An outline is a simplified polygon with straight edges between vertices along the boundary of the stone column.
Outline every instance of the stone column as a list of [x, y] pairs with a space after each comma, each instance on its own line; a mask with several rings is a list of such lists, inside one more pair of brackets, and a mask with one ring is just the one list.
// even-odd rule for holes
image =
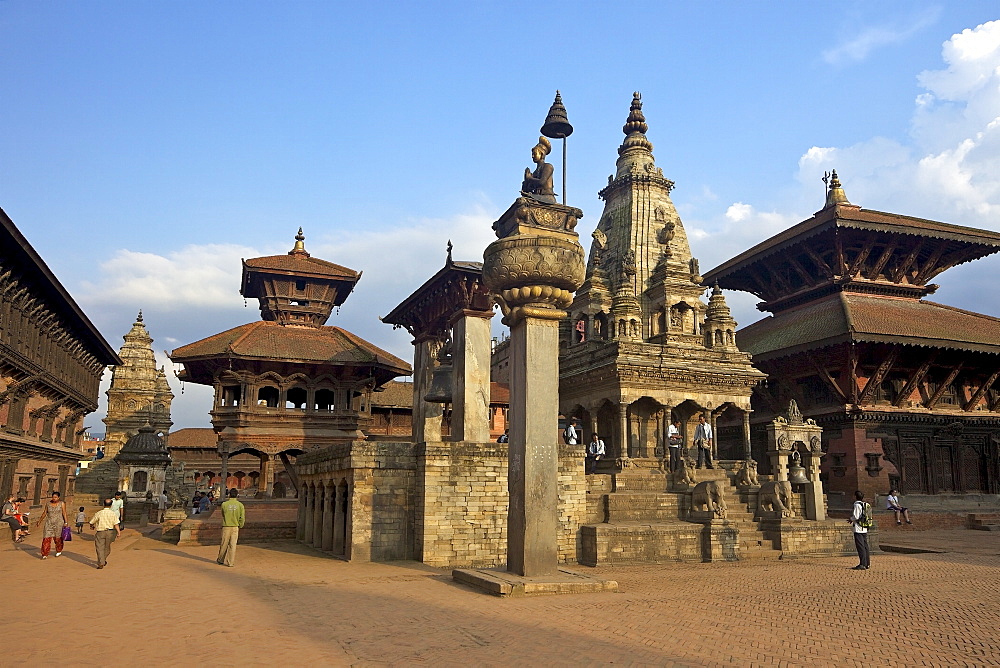
[[622, 401], [619, 406], [620, 430], [620, 441], [617, 450], [618, 450], [617, 457], [623, 457], [630, 456], [629, 448], [630, 436], [630, 432], [628, 416], [628, 403]]
[[323, 527], [322, 525], [327, 492], [326, 481], [320, 480], [315, 488], [315, 494], [313, 510], [312, 535], [311, 545], [317, 548], [321, 548], [323, 535]]
[[308, 493], [305, 483], [300, 483], [298, 490], [298, 508], [296, 530], [296, 540], [302, 541], [305, 537], [305, 524], [307, 516], [307, 507]]
[[436, 356], [442, 341], [437, 337], [425, 336], [414, 340], [414, 376], [412, 423], [412, 437], [414, 443], [441, 441], [441, 427], [444, 404], [427, 402], [423, 398], [431, 387], [432, 376], [435, 365]]
[[322, 508], [322, 529], [321, 548], [326, 551], [332, 550], [333, 542], [333, 511], [334, 505], [333, 496], [335, 492], [333, 481], [325, 481], [324, 488], [324, 502]]
[[470, 310], [459, 311], [453, 326], [453, 361], [454, 379], [452, 400], [451, 440], [458, 442], [486, 442], [490, 441], [489, 426], [490, 363], [491, 352], [490, 323], [493, 313]]
[[228, 442], [223, 441], [220, 445], [221, 455], [221, 468], [222, 490], [221, 498], [217, 501], [221, 504], [228, 496], [228, 456]]
[[260, 475], [258, 481], [258, 491], [261, 495], [269, 498], [273, 495], [274, 473], [274, 464], [272, 456], [265, 454], [260, 454]]
[[743, 443], [744, 459], [749, 461], [752, 457], [750, 434], [750, 413], [752, 412], [749, 408], [743, 411]]
[[521, 197], [493, 224], [499, 238], [484, 253], [483, 282], [495, 295], [504, 313], [504, 323], [510, 327], [510, 429], [508, 486], [509, 494], [507, 571], [517, 575], [531, 577], [550, 575], [558, 571], [558, 359], [559, 321], [567, 316], [564, 310], [572, 301], [572, 294], [583, 282], [585, 271], [583, 250], [573, 229], [582, 212], [577, 209]]
[[712, 447], [711, 445], [712, 460], [714, 461], [718, 459], [718, 445], [719, 441], [717, 429], [717, 413], [714, 411], [710, 411], [709, 415], [709, 419], [712, 432]]
[[331, 490], [334, 495], [334, 506], [333, 543], [332, 550], [335, 555], [345, 555], [346, 512], [347, 508], [347, 501], [346, 486], [334, 486]]
[[315, 486], [309, 481], [304, 484], [303, 494], [305, 498], [305, 508], [302, 525], [303, 526], [302, 539], [307, 545], [312, 543], [314, 523], [313, 517], [315, 512]]

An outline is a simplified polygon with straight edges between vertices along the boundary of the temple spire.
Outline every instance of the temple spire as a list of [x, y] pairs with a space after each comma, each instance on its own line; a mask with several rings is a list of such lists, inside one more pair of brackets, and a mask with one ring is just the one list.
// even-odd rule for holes
[[302, 227], [299, 227], [298, 232], [295, 237], [295, 243], [293, 249], [287, 254], [292, 255], [302, 255], [306, 257], [310, 257], [310, 254], [306, 250], [304, 244], [305, 237], [304, 236]]
[[641, 96], [639, 92], [634, 92], [629, 114], [623, 129], [626, 138], [619, 149], [619, 156], [632, 149], [637, 149], [651, 152], [653, 148], [652, 144], [644, 134], [649, 130], [642, 111]]

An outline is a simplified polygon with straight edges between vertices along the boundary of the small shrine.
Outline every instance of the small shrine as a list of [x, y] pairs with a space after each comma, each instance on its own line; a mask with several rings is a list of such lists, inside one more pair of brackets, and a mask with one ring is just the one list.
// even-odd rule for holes
[[126, 501], [125, 506], [125, 521], [135, 521], [139, 519], [148, 499], [158, 499], [163, 492], [168, 468], [171, 463], [171, 458], [164, 439], [158, 435], [156, 427], [147, 422], [137, 433], [129, 438], [113, 459], [119, 468], [119, 481], [117, 489], [122, 491]]

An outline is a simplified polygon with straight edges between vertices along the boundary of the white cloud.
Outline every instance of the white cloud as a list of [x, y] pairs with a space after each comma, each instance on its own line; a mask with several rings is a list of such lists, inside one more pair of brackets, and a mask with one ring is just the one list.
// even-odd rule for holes
[[822, 56], [827, 63], [833, 65], [841, 65], [851, 62], [858, 62], [867, 58], [871, 52], [881, 47], [903, 42], [920, 30], [935, 22], [940, 12], [940, 8], [931, 8], [914, 17], [908, 24], [896, 27], [867, 27], [831, 49], [823, 51]]
[[753, 211], [753, 207], [751, 205], [740, 202], [738, 202], [731, 205], [727, 210], [725, 214], [726, 218], [734, 222], [739, 222], [748, 219]]

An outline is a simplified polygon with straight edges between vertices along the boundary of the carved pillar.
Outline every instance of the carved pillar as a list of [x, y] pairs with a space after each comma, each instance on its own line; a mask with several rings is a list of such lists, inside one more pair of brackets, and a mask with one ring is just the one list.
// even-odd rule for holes
[[308, 494], [304, 485], [300, 485], [297, 490], [298, 492], [298, 507], [296, 529], [296, 540], [302, 541], [305, 537], [305, 524], [308, 510], [307, 506], [308, 500]]
[[453, 397], [450, 441], [485, 442], [490, 441], [489, 426], [490, 360], [491, 352], [490, 323], [493, 313], [463, 309], [458, 315], [453, 325]]
[[347, 510], [347, 485], [343, 483], [338, 486], [334, 486], [331, 490], [334, 495], [334, 506], [333, 543], [332, 550], [335, 555], [345, 555], [346, 541], [346, 532], [347, 520], [346, 516]]
[[437, 354], [442, 342], [440, 338], [428, 336], [414, 340], [414, 376], [412, 426], [412, 438], [415, 443], [440, 441], [444, 405], [440, 403], [426, 402], [423, 398], [431, 387], [431, 382]]
[[222, 491], [221, 497], [219, 500], [220, 505], [228, 496], [228, 460], [229, 456], [228, 451], [229, 449], [228, 442], [224, 441], [220, 444], [219, 448], [221, 456], [221, 469]]
[[273, 494], [274, 474], [274, 464], [272, 456], [265, 454], [260, 454], [260, 465], [258, 483], [258, 493], [262, 496], [270, 498]]
[[712, 434], [712, 444], [711, 449], [713, 461], [718, 459], [718, 450], [719, 440], [717, 428], [717, 414], [715, 411], [711, 411], [709, 417]]
[[333, 542], [333, 523], [334, 499], [335, 489], [333, 481], [325, 481], [324, 488], [324, 500], [322, 514], [322, 531], [321, 548], [326, 551], [332, 550]]
[[511, 331], [510, 350], [510, 429], [508, 482], [509, 494], [507, 570], [517, 575], [533, 577], [552, 574], [558, 570], [558, 365], [559, 321], [568, 316], [564, 310], [572, 301], [572, 293], [582, 285], [585, 273], [584, 254], [573, 229], [582, 212], [567, 206], [542, 203], [522, 196], [493, 224], [499, 238], [484, 253], [483, 282], [497, 297]]
[[326, 481], [321, 480], [316, 483], [313, 512], [312, 533], [312, 539], [311, 543], [313, 547], [321, 548], [323, 535], [323, 526], [322, 525], [326, 500], [325, 496], [327, 491]]
[[311, 544], [312, 540], [314, 524], [313, 519], [315, 511], [315, 486], [311, 481], [305, 485], [303, 493], [305, 500], [305, 510], [303, 515], [302, 528], [302, 540], [307, 544]]
[[629, 444], [630, 440], [630, 434], [628, 416], [628, 402], [620, 402], [619, 407], [620, 433], [619, 443], [617, 445], [617, 457], [624, 457], [629, 456], [630, 452]]
[[46, 468], [34, 468], [33, 473], [35, 478], [34, 483], [33, 498], [32, 505], [36, 506], [40, 504], [42, 491], [42, 484], [43, 478], [46, 472]]
[[752, 459], [751, 451], [750, 430], [750, 414], [752, 411], [748, 409], [743, 412], [742, 428], [744, 461]]

